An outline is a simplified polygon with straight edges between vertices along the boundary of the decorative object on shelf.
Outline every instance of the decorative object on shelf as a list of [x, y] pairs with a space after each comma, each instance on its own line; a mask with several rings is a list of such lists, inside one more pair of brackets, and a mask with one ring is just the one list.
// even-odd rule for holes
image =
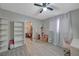
[[9, 41], [9, 47], [8, 48], [9, 50], [14, 48], [14, 39], [10, 40]]

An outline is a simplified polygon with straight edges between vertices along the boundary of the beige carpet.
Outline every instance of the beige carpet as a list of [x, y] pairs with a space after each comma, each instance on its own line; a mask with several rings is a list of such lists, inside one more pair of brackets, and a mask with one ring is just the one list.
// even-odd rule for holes
[[63, 49], [59, 47], [53, 46], [52, 44], [48, 44], [48, 43], [36, 40], [32, 41], [28, 39], [26, 40], [26, 44], [23, 46], [13, 49], [12, 50], [1, 53], [0, 52], [0, 56], [63, 56], [64, 54]]
[[0, 56], [27, 56], [26, 52], [28, 51], [26, 49], [25, 51], [25, 46], [22, 46], [15, 48], [11, 50], [1, 53], [0, 52]]

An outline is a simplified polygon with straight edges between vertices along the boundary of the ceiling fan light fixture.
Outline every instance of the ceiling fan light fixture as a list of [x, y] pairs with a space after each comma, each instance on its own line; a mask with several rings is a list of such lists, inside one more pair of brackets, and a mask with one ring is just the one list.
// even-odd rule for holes
[[48, 9], [45, 7], [42, 9], [45, 11]]

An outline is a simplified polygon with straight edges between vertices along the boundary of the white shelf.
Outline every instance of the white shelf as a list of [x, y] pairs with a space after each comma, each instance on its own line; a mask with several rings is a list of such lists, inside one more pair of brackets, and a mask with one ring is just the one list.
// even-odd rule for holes
[[17, 26], [21, 26], [22, 27], [23, 26], [22, 22], [15, 22], [14, 24], [15, 28]]
[[1, 22], [0, 20], [0, 26], [7, 26], [9, 24], [6, 22]]
[[4, 21], [1, 22], [0, 20], [0, 25], [8, 25], [8, 23]]
[[19, 43], [15, 43], [14, 47], [17, 48], [15, 47], [23, 46], [25, 44], [22, 42], [17, 42]]
[[20, 38], [21, 39], [16, 39], [13, 41], [17, 42], [20, 41], [24, 41], [24, 40]]
[[14, 39], [23, 39], [23, 36], [19, 36], [18, 38], [18, 36], [14, 36]]
[[14, 28], [14, 31], [23, 31], [23, 29], [21, 28]]
[[0, 37], [0, 41], [3, 41], [8, 39], [8, 37], [6, 36], [4, 37]]
[[0, 37], [1, 39], [4, 35], [4, 37], [9, 35], [7, 34], [8, 32], [6, 34], [2, 33], [0, 33]]
[[22, 30], [21, 32], [13, 32], [16, 34], [23, 34]]
[[5, 41], [5, 43], [4, 41], [1, 45], [0, 43], [0, 47], [3, 47], [7, 45], [9, 43]]
[[1, 27], [0, 25], [0, 29], [8, 29], [7, 25], [5, 26], [2, 25]]
[[7, 29], [0, 27], [0, 31], [5, 31]]
[[14, 43], [23, 42], [25, 41], [22, 39], [15, 39], [14, 41], [16, 42]]
[[1, 30], [0, 35], [7, 35], [8, 32], [6, 31], [2, 31]]
[[15, 28], [22, 28], [22, 26], [15, 26]]
[[7, 45], [1, 48], [0, 49], [0, 53], [3, 52], [7, 51], [8, 50], [8, 46]]

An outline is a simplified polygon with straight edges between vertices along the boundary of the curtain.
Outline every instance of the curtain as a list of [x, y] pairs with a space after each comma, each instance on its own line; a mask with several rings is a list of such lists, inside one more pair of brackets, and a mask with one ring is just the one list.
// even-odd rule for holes
[[60, 16], [60, 29], [59, 34], [60, 38], [59, 39], [59, 43], [58, 43], [60, 47], [63, 47], [64, 43], [67, 43], [65, 42], [70, 43], [72, 39], [72, 33], [71, 20], [71, 15], [72, 14], [68, 13], [67, 14]]
[[64, 40], [65, 41], [70, 41], [72, 37], [72, 33], [71, 24], [71, 20], [70, 15], [72, 14], [68, 13], [67, 14], [61, 15], [51, 19], [49, 23], [50, 23], [49, 26], [49, 41], [51, 41], [54, 45], [58, 46], [63, 47]]

